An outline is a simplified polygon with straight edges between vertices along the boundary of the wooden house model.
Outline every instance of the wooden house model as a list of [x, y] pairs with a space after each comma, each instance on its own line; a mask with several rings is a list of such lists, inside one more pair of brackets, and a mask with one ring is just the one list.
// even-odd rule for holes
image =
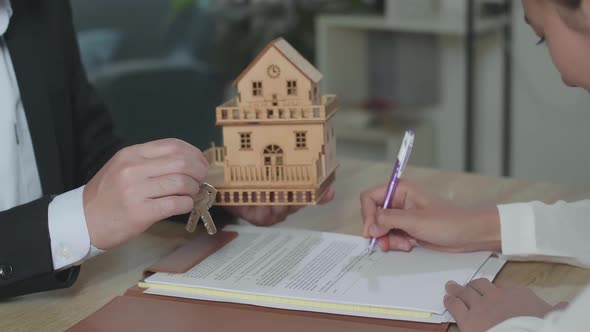
[[280, 38], [268, 44], [239, 76], [232, 82], [237, 89], [237, 97], [216, 108], [216, 124], [222, 127], [223, 147], [213, 147], [205, 152], [212, 167], [210, 182], [218, 189], [216, 205], [311, 205], [316, 204], [332, 182], [338, 164], [336, 158], [336, 142], [334, 130], [334, 116], [338, 109], [336, 95], [319, 95], [318, 85], [323, 75], [285, 40]]

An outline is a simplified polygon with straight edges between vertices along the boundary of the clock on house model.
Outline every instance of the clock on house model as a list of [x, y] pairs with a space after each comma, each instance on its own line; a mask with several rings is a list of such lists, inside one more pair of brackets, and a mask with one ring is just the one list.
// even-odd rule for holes
[[267, 75], [271, 78], [278, 78], [280, 75], [280, 68], [279, 66], [275, 64], [272, 64], [268, 66], [267, 71]]

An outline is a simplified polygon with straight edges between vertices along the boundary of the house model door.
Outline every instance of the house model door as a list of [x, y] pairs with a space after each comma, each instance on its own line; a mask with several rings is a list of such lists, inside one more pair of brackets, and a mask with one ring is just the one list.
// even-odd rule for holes
[[282, 148], [277, 145], [268, 145], [264, 150], [263, 156], [264, 158], [264, 163], [266, 171], [266, 176], [274, 178], [280, 178], [282, 173], [283, 159], [283, 152]]

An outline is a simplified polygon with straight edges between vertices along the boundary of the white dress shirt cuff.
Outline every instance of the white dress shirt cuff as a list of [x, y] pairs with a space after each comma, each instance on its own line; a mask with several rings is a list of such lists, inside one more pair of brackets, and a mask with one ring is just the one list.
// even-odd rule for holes
[[52, 201], [49, 205], [48, 212], [48, 225], [51, 244], [52, 255], [54, 270], [60, 270], [79, 264], [84, 260], [102, 253], [102, 251], [91, 246], [90, 239], [85, 216], [83, 202], [83, 196], [84, 186], [57, 196]]
[[514, 204], [499, 205], [498, 208], [500, 218], [501, 234], [502, 254], [506, 256], [522, 256], [529, 255], [537, 251], [535, 223], [535, 219], [533, 207], [530, 203], [516, 203]]

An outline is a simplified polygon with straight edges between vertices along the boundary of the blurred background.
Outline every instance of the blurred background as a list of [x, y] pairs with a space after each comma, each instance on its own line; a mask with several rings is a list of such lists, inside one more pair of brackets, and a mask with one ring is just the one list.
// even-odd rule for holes
[[590, 100], [586, 92], [564, 87], [550, 60], [545, 47], [536, 45], [537, 39], [525, 23], [520, 1], [501, 0], [334, 0], [72, 0], [82, 57], [89, 77], [109, 106], [120, 135], [134, 143], [166, 137], [179, 137], [205, 150], [212, 141], [220, 142], [220, 131], [215, 126], [215, 107], [235, 94], [230, 83], [271, 39], [282, 36], [322, 72], [321, 91], [338, 94], [341, 104], [336, 131], [339, 157], [386, 161], [394, 161], [405, 129], [415, 129], [417, 139], [410, 164], [452, 171], [465, 171], [494, 176], [509, 176], [530, 180], [577, 184], [590, 184], [586, 170], [590, 168], [590, 131], [585, 129], [590, 120]]

